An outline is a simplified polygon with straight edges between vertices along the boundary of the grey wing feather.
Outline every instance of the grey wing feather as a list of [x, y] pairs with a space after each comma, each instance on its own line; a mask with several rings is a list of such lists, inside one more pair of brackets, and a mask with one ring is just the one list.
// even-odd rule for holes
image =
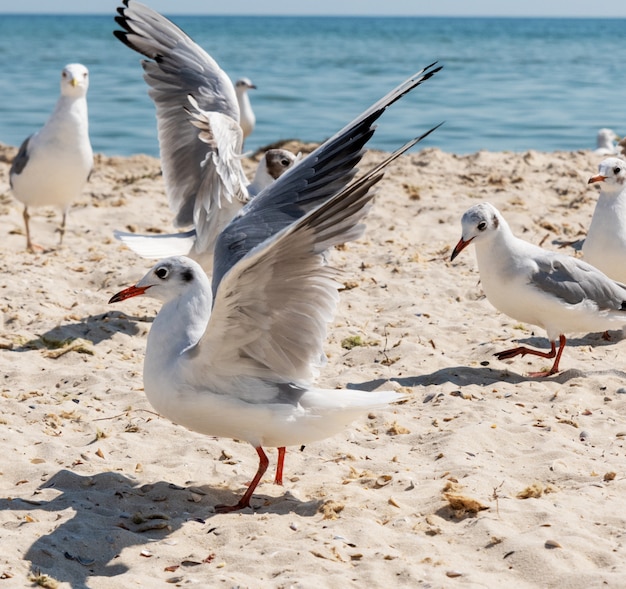
[[206, 189], [204, 162], [215, 150], [210, 144], [199, 139], [197, 130], [190, 124], [185, 108], [189, 105], [188, 96], [193, 95], [200, 110], [219, 113], [238, 123], [239, 109], [234, 88], [228, 76], [211, 57], [178, 27], [160, 14], [134, 0], [124, 0], [125, 7], [118, 8], [119, 15], [115, 20], [124, 30], [114, 30], [115, 36], [132, 49], [144, 55], [154, 61], [143, 61], [144, 78], [150, 87], [149, 94], [156, 106], [159, 138], [163, 170], [171, 208], [176, 215], [175, 226], [182, 227], [194, 224], [194, 211], [197, 200], [202, 198], [201, 190]]
[[12, 178], [14, 175], [18, 175], [22, 173], [28, 162], [29, 158], [29, 154], [28, 149], [29, 143], [32, 137], [32, 135], [23, 141], [12, 163], [9, 174], [10, 186], [13, 187]]
[[[222, 277], [250, 250], [329, 198], [347, 185], [354, 177], [357, 171], [356, 166], [365, 152], [365, 146], [375, 131], [375, 122], [387, 108], [411, 90], [430, 78], [442, 68], [431, 64], [407, 80], [389, 93], [310, 154], [304, 158], [251, 200], [220, 234], [215, 249], [212, 289], [215, 294]], [[436, 127], [423, 135], [420, 139], [432, 132]]]
[[594, 302], [600, 310], [626, 311], [626, 286], [612, 280], [590, 264], [568, 256], [553, 255], [537, 260], [538, 270], [530, 278], [532, 284], [544, 292], [554, 295], [566, 302], [573, 305], [589, 300]]
[[[367, 212], [374, 193], [371, 189], [383, 176], [382, 169], [409, 147], [412, 142], [388, 158], [379, 166], [251, 251], [229, 271], [220, 283], [209, 324], [194, 353], [207, 358], [212, 375], [235, 371], [239, 378], [254, 377], [306, 386], [312, 379], [322, 359], [327, 324], [333, 318], [338, 298], [336, 271], [326, 264], [323, 254], [329, 247], [358, 238], [365, 228], [360, 222]], [[200, 382], [203, 376], [197, 373], [196, 377]]]

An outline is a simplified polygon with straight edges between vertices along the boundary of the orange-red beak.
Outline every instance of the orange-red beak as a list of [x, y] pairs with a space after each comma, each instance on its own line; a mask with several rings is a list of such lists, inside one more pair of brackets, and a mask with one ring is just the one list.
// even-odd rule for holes
[[588, 184], [596, 183], [597, 182], [601, 182], [605, 180], [606, 178], [606, 176], [599, 174], [594, 176], [593, 176], [588, 180]]
[[472, 236], [472, 238], [466, 241], [461, 238], [454, 249], [451, 256], [450, 260], [453, 261], [460, 253], [460, 252], [468, 246], [474, 238]]
[[108, 302], [109, 304], [122, 301], [135, 296], [143, 295], [149, 287], [144, 287], [132, 286], [123, 290], [112, 296]]

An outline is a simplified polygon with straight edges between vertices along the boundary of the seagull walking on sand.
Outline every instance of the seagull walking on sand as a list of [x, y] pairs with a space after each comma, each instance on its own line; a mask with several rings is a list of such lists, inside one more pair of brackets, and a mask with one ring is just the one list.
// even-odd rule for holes
[[585, 260], [599, 269], [613, 279], [619, 282], [626, 283], [626, 161], [613, 157], [602, 160], [598, 168], [598, 174], [591, 177], [587, 183], [600, 183], [601, 189], [587, 235], [584, 241], [582, 249]]
[[36, 246], [31, 239], [29, 206], [56, 206], [62, 208], [62, 220], [60, 228], [60, 245], [63, 240], [68, 212], [72, 202], [78, 198], [81, 193], [93, 167], [93, 154], [88, 132], [88, 113], [86, 96], [89, 84], [88, 70], [83, 64], [73, 63], [65, 66], [62, 71], [60, 85], [61, 93], [54, 110], [43, 127], [24, 141], [12, 163], [9, 174], [10, 186], [15, 197], [24, 204], [24, 218], [27, 250], [34, 251]]
[[403, 398], [391, 391], [374, 392], [325, 390], [314, 387], [313, 380], [325, 360], [323, 349], [327, 323], [332, 320], [338, 299], [337, 272], [326, 262], [328, 248], [358, 238], [363, 231], [362, 220], [374, 195], [371, 189], [382, 177], [384, 168], [434, 129], [411, 141], [358, 180], [353, 179], [366, 144], [374, 132], [373, 124], [386, 108], [440, 69], [429, 66], [399, 86], [300, 162], [249, 203], [220, 234], [216, 246], [212, 284], [199, 265], [185, 257], [169, 258], [156, 264], [137, 284], [119, 292], [110, 299], [110, 303], [141, 295], [154, 297], [164, 302], [149, 333], [144, 366], [144, 391], [154, 408], [172, 421], [204, 434], [246, 440], [256, 448], [260, 463], [255, 476], [236, 506], [219, 506], [218, 511], [226, 512], [248, 507], [253, 493], [269, 465], [263, 446], [279, 448], [275, 483], [282, 484], [285, 446], [307, 443], [333, 435], [371, 409]]
[[[193, 227], [194, 233], [161, 235], [154, 242], [159, 251], [150, 253], [150, 237], [145, 235], [140, 245], [149, 257], [159, 256], [168, 243], [172, 244], [172, 254], [191, 246], [190, 256], [199, 260], [209, 272], [215, 241], [220, 232], [248, 200], [265, 186], [248, 182], [242, 166], [244, 131], [240, 125], [240, 118], [246, 128], [251, 127], [254, 119], [245, 90], [252, 85], [247, 79], [239, 86], [243, 109], [239, 105], [236, 88], [217, 62], [178, 27], [159, 13], [135, 0], [124, 0], [124, 6], [119, 7], [115, 20], [123, 28], [113, 32], [125, 45], [150, 59], [143, 60], [144, 78], [149, 87], [149, 94], [155, 104], [162, 169], [170, 208], [174, 214], [174, 225], [178, 228]], [[278, 158], [283, 167], [276, 168], [272, 179], [292, 165], [297, 157], [282, 149]], [[119, 231], [118, 236], [132, 248], [139, 241], [126, 239], [127, 235]], [[261, 166], [268, 165], [262, 158]]]
[[[566, 343], [565, 333], [574, 332], [588, 333], [623, 327], [626, 322], [626, 286], [612, 280], [594, 266], [573, 257], [545, 250], [516, 237], [499, 211], [489, 203], [482, 203], [469, 208], [462, 217], [462, 236], [453, 251], [451, 261], [470, 244], [474, 243], [482, 287], [490, 303], [501, 312], [519, 321], [539, 326], [546, 330], [551, 346], [549, 353], [522, 346], [497, 353], [497, 358], [501, 360], [528, 354], [555, 359], [551, 369], [530, 374], [533, 376], [548, 376], [559, 372], [559, 362]], [[559, 339], [558, 352], [555, 346]]]

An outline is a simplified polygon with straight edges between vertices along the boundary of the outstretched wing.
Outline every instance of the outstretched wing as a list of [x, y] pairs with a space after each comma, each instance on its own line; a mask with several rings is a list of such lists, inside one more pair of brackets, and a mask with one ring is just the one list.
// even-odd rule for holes
[[370, 190], [382, 177], [384, 168], [418, 140], [414, 140], [387, 158], [384, 162], [316, 208], [251, 251], [225, 275], [219, 285], [211, 317], [205, 333], [193, 352], [194, 357], [201, 356], [206, 362], [192, 364], [199, 382], [207, 382], [206, 378], [252, 377], [304, 386], [314, 378], [323, 355], [323, 347], [326, 337], [326, 326], [333, 318], [338, 298], [337, 272], [324, 262], [324, 254], [331, 246], [357, 239], [365, 228], [360, 223], [375, 192]]
[[[175, 226], [208, 225], [210, 217], [221, 205], [245, 194], [246, 179], [239, 158], [243, 140], [239, 123], [239, 109], [234, 88], [229, 78], [214, 60], [176, 25], [148, 7], [134, 0], [124, 0], [124, 6], [118, 8], [119, 15], [115, 20], [124, 29], [114, 31], [115, 36], [132, 49], [149, 58], [143, 61], [144, 78], [150, 87], [149, 94], [156, 106], [159, 141], [163, 171], [170, 207], [175, 214]], [[189, 122], [189, 95], [196, 100], [192, 107], [194, 121], [203, 120], [202, 134]]]
[[[357, 171], [356, 166], [365, 153], [365, 146], [375, 131], [375, 122], [387, 108], [411, 90], [430, 78], [442, 68], [431, 64], [398, 86], [310, 154], [288, 170], [273, 183], [253, 198], [220, 234], [215, 249], [212, 288], [214, 296], [224, 275], [253, 248], [344, 188], [353, 178]], [[422, 138], [434, 130], [430, 129]]]

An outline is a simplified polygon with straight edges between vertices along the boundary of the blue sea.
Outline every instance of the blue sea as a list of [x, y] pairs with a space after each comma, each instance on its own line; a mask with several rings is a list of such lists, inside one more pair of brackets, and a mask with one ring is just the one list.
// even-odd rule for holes
[[[259, 88], [251, 94], [258, 125], [245, 147], [253, 150], [287, 137], [318, 142], [327, 138], [402, 80], [435, 60], [445, 66], [441, 73], [392, 107], [382, 118], [371, 146], [390, 151], [435, 123], [446, 123], [423, 144], [462, 154], [478, 151], [572, 150], [594, 148], [597, 129], [607, 126], [626, 136], [626, 20], [607, 19], [400, 18], [334, 17], [196, 17], [167, 15], [215, 58], [233, 79], [247, 75]], [[95, 151], [111, 155], [159, 154], [154, 113], [137, 55], [111, 35], [116, 24], [111, 16], [43, 16], [0, 15], [0, 142], [17, 145], [44, 122], [57, 100], [60, 70], [68, 62], [81, 62], [90, 69], [89, 111], [91, 140]]]

